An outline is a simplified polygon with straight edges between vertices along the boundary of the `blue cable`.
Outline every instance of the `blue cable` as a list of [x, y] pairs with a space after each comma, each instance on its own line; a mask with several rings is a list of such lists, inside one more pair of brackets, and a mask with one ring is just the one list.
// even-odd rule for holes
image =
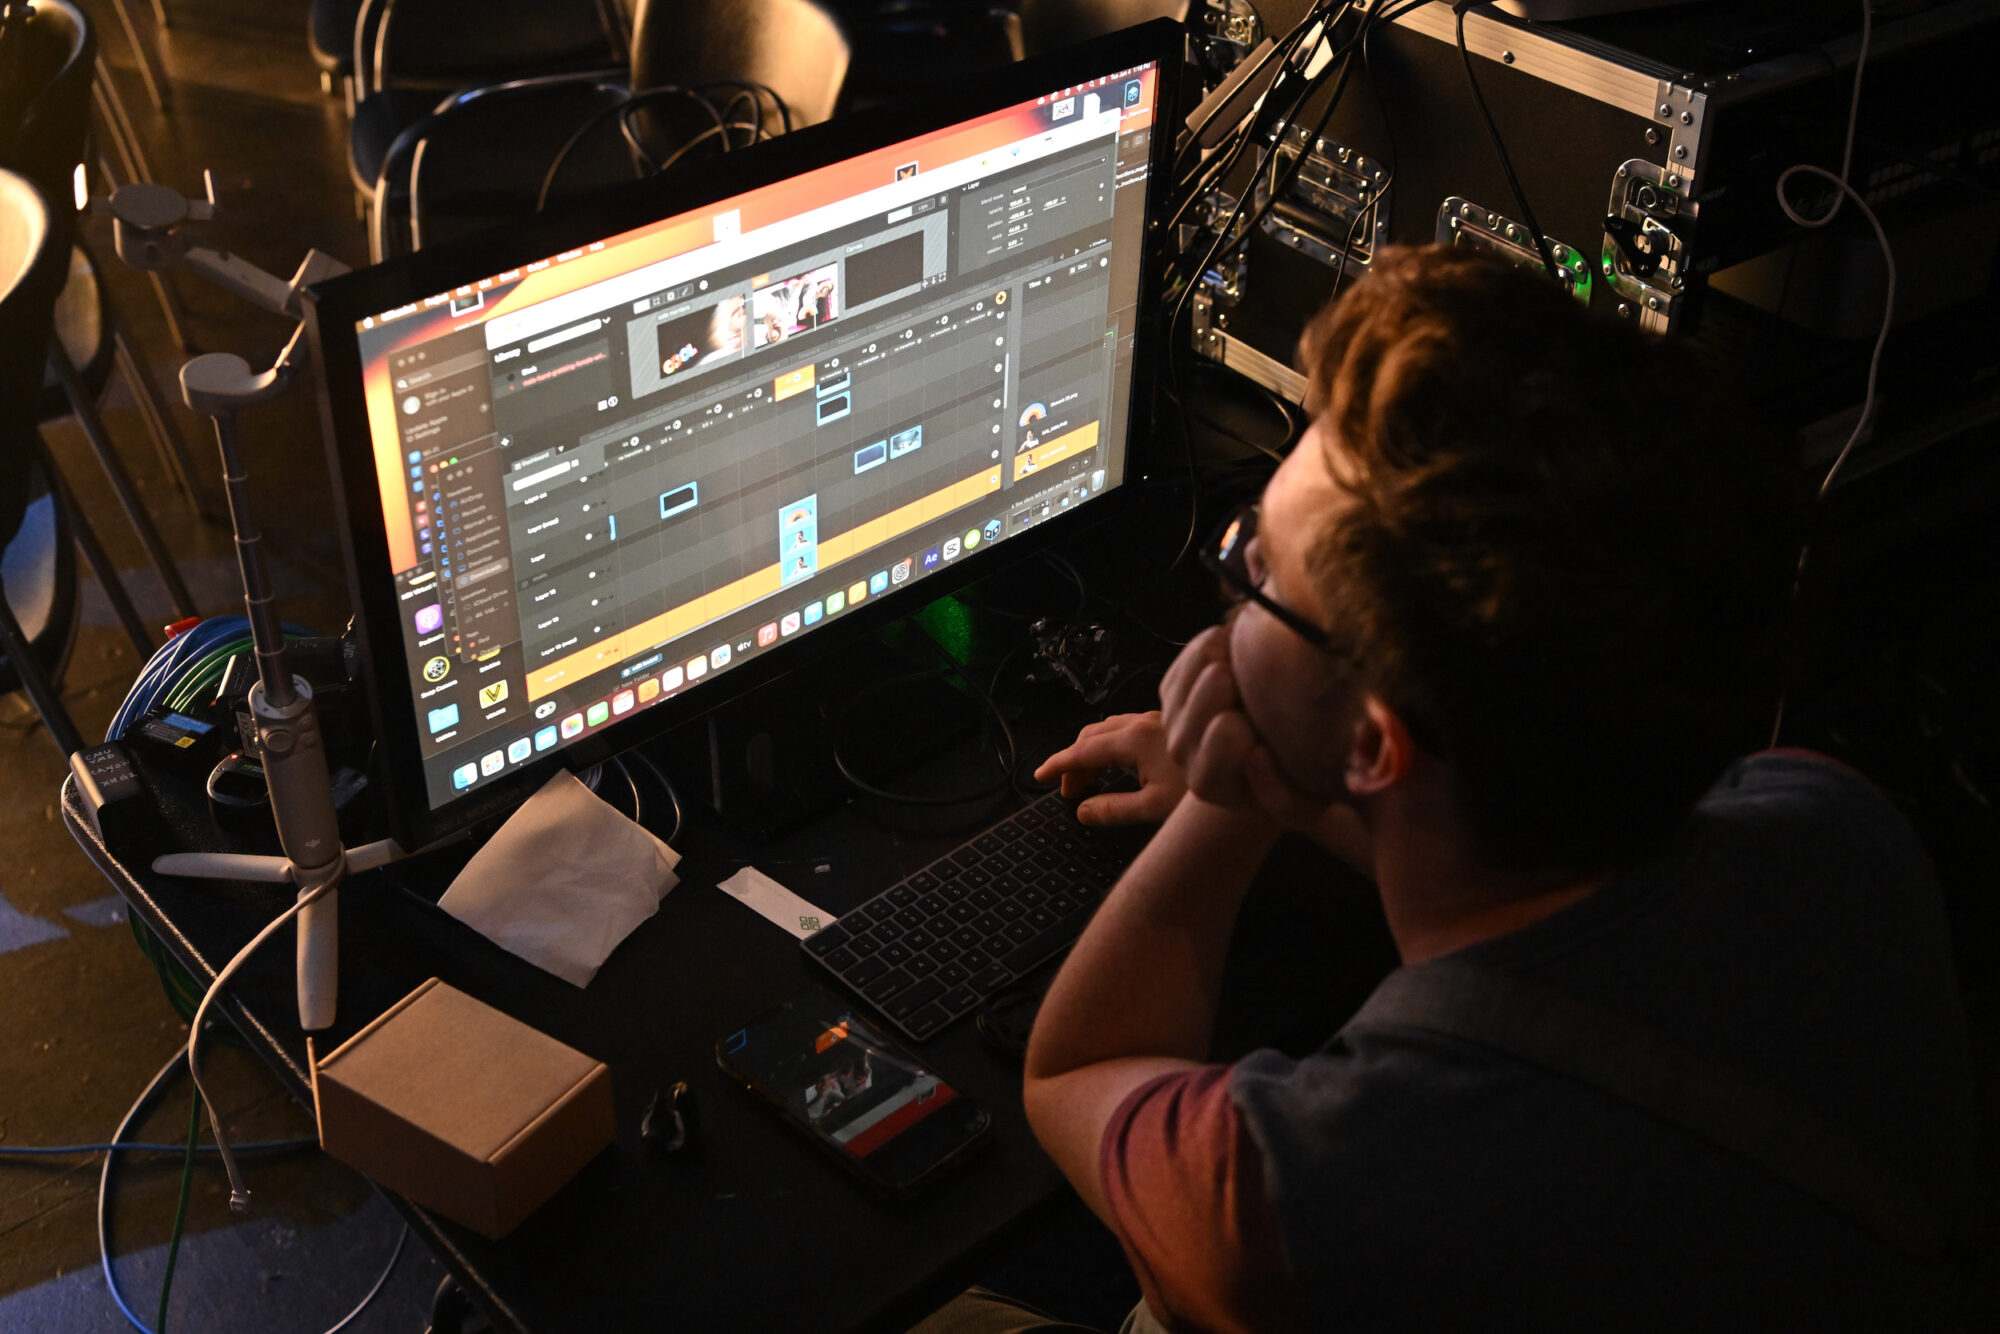
[[[161, 646], [141, 669], [107, 729], [107, 740], [119, 740], [130, 725], [176, 687], [185, 669], [218, 648], [240, 640], [246, 650], [250, 645], [250, 626], [246, 615], [213, 616]], [[307, 629], [287, 623], [282, 628], [287, 635], [308, 635]]]

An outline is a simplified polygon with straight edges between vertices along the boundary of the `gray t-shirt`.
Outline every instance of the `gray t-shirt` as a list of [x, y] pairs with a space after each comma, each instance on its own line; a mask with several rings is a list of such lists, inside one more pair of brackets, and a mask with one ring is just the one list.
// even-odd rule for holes
[[[1605, 1095], [1468, 1043], [1403, 1031], [1355, 1029], [1299, 1062], [1265, 1051], [1238, 1063], [1230, 1094], [1262, 1155], [1266, 1184], [1300, 1303], [1314, 1328], [1358, 1330], [1921, 1328], [1941, 1286], [1823, 1205], [1749, 1164]], [[1860, 777], [1816, 757], [1774, 752], [1738, 762], [1706, 796], [1658, 857], [1559, 913], [1453, 957], [1520, 974], [1622, 1015], [1800, 1103], [1923, 1187], [1954, 1225], [1969, 1210], [1975, 1140], [1966, 1031], [1933, 872], [1912, 831], [1887, 800]]]

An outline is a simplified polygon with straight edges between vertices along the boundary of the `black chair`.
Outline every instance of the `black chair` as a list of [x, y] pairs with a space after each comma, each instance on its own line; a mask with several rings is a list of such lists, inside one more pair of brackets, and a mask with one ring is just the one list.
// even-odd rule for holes
[[484, 0], [474, 8], [458, 0], [363, 0], [354, 26], [353, 97], [348, 147], [350, 173], [360, 199], [372, 199], [388, 150], [405, 128], [432, 112], [446, 95], [476, 85], [552, 74], [622, 70], [627, 59], [623, 15], [614, 0]]
[[1022, 59], [1025, 47], [1017, 10], [990, 0], [843, 0], [837, 11], [855, 52], [842, 95], [843, 110], [856, 110], [923, 97], [955, 86], [966, 77]]
[[308, 37], [309, 49], [320, 72], [322, 89], [329, 94], [341, 89], [351, 98], [351, 90], [348, 86], [353, 70], [355, 28], [363, 0], [311, 0], [308, 19]]
[[1162, 17], [1185, 21], [1191, 7], [1190, 0], [1020, 0], [1020, 15], [1026, 55], [1035, 56], [1059, 50], [1083, 41]]
[[834, 115], [851, 59], [851, 45], [835, 17], [814, 0], [636, 0], [631, 31], [631, 86], [637, 92], [672, 86], [692, 86], [730, 78], [751, 81], [773, 89], [789, 112], [789, 125], [775, 128], [796, 128], [825, 121]]
[[[179, 617], [195, 615], [193, 599], [117, 452], [96, 406], [115, 359], [130, 385], [168, 472], [195, 503], [190, 461], [157, 388], [138, 361], [112, 309], [88, 253], [74, 243], [77, 213], [58, 203], [51, 220], [52, 234], [66, 257], [59, 267], [76, 285], [76, 290], [58, 301], [63, 338], [47, 338], [40, 422], [73, 413], [127, 518], [159, 574]], [[15, 35], [25, 46], [10, 55], [9, 99], [0, 105], [0, 164], [32, 180], [47, 200], [68, 201], [75, 175], [85, 158], [97, 47], [88, 19], [68, 0], [39, 0], [25, 28]], [[98, 571], [110, 584], [116, 571]]]
[[[575, 197], [626, 180], [699, 146], [693, 140], [716, 126], [683, 91], [746, 81], [767, 86], [778, 100], [758, 99], [765, 134], [822, 120], [833, 114], [848, 65], [849, 47], [839, 26], [814, 0], [736, 0], [689, 9], [681, 0], [641, 0], [633, 18], [633, 81], [598, 74], [518, 80], [452, 96], [402, 134], [385, 155], [371, 205], [371, 253], [375, 261], [537, 210], [541, 200]], [[633, 140], [620, 133], [620, 109], [630, 112]], [[751, 117], [746, 101], [735, 114]]]
[[57, 243], [54, 220], [38, 189], [26, 178], [0, 168], [0, 553], [0, 690], [24, 689], [55, 742], [67, 756], [82, 746], [80, 735], [61, 703], [57, 685], [75, 635], [75, 574], [64, 505], [38, 455], [34, 409], [40, 386], [40, 350], [49, 340], [55, 300], [61, 284], [64, 252]]
[[577, 128], [599, 118], [600, 130], [571, 148], [547, 194], [556, 200], [635, 178], [635, 165], [609, 114], [629, 100], [625, 82], [585, 75], [518, 80], [470, 90], [452, 97], [400, 135], [385, 157], [370, 211], [370, 248], [373, 261], [474, 232], [499, 220], [536, 211], [549, 170]]

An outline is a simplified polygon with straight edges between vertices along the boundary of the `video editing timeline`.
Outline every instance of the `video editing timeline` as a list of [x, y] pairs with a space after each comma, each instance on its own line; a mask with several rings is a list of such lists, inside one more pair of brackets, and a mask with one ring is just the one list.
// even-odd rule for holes
[[893, 206], [859, 215], [832, 207], [706, 247], [703, 252], [470, 323], [389, 357], [409, 473], [415, 565], [398, 575], [433, 804], [1119, 483], [1121, 444], [1148, 131], [1124, 132], [1117, 88], [1028, 105], [1051, 128], [977, 164], [925, 165]]

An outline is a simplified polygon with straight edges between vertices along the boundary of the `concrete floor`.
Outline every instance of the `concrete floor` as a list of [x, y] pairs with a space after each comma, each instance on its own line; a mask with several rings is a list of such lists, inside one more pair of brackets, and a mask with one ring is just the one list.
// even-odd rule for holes
[[[19, 693], [0, 699], [0, 1000], [9, 1036], [0, 1042], [0, 1146], [106, 1140], [132, 1100], [187, 1035], [107, 888], [59, 824], [55, 801], [66, 767]], [[156, 32], [148, 5], [126, 3], [171, 78], [174, 106], [164, 117], [151, 107], [113, 4], [85, 0], [114, 82], [142, 135], [154, 179], [199, 195], [203, 167], [214, 171], [222, 213], [208, 235], [256, 264], [288, 277], [309, 245], [359, 266], [368, 255], [343, 164], [345, 121], [338, 101], [322, 95], [305, 40], [307, 6], [241, 0], [173, 0], [171, 30]], [[357, 1175], [313, 1152], [252, 1163], [253, 1211], [232, 1217], [219, 1165], [199, 1167], [168, 1323], [175, 1329], [322, 1329], [347, 1312], [383, 1269], [401, 1224]], [[98, 1273], [94, 1215], [99, 1159], [81, 1158], [53, 1165], [0, 1161], [0, 1330], [97, 1331], [122, 1327]], [[243, 419], [257, 515], [268, 530], [286, 619], [337, 632], [347, 617], [314, 403], [305, 388]], [[105, 420], [204, 615], [241, 611], [228, 528], [193, 512], [150, 443], [130, 390], [114, 374], [103, 398]], [[121, 1285], [147, 1325], [152, 1324], [179, 1175], [177, 1156], [129, 1157], [117, 1172], [112, 1219]], [[82, 623], [62, 695], [86, 739], [99, 738], [141, 663], [95, 583], [85, 579]], [[176, 618], [73, 420], [49, 427], [48, 441], [124, 575], [144, 619], [156, 628]], [[233, 1135], [250, 1140], [311, 1135], [310, 1121], [244, 1053], [219, 1048], [207, 1064]], [[289, 330], [193, 278], [169, 279], [186, 304], [197, 351], [235, 351], [267, 366]], [[84, 236], [155, 379], [171, 395], [180, 361], [148, 284], [118, 264], [102, 220], [86, 224]], [[414, 1334], [422, 1328], [441, 1269], [413, 1240], [383, 1296], [350, 1329]], [[181, 408], [178, 421], [196, 465], [205, 507], [223, 513], [213, 439], [206, 422]], [[178, 1081], [141, 1128], [141, 1139], [185, 1137], [187, 1084]]]
[[[1920, 541], [1851, 553], [1831, 641], [1840, 645], [1815, 695], [1797, 701], [1793, 739], [1844, 754], [1901, 797], [1935, 852], [1951, 903], [1989, 1107], [1998, 1106], [1993, 1016], [2000, 1013], [2000, 827], [1991, 802], [2000, 782], [1992, 617], [2000, 608], [1991, 522], [1997, 487], [1990, 476]], [[0, 705], [0, 1014], [0, 1146], [102, 1140], [186, 1034], [106, 887], [61, 828], [55, 806], [65, 766], [18, 693]], [[239, 0], [172, 0], [173, 29], [155, 32], [147, 5], [126, 2], [171, 77], [177, 105], [167, 117], [152, 111], [110, 0], [83, 0], [98, 24], [107, 63], [146, 143], [155, 179], [198, 194], [202, 167], [214, 170], [223, 214], [209, 234], [263, 267], [288, 275], [309, 245], [359, 265], [367, 255], [343, 162], [344, 116], [321, 92], [305, 43], [305, 5]], [[229, 1215], [222, 1173], [210, 1162], [199, 1168], [170, 1324], [176, 1328], [325, 1328], [373, 1282], [398, 1234], [392, 1214], [355, 1175], [311, 1152], [257, 1160], [250, 1169], [256, 1204], [247, 1218]], [[0, 1332], [119, 1329], [98, 1272], [94, 1217], [98, 1162], [85, 1158], [51, 1166], [0, 1162]], [[332, 632], [347, 618], [315, 410], [307, 391], [245, 417], [256, 512], [268, 529], [286, 618]], [[239, 610], [227, 528], [199, 517], [176, 491], [117, 377], [104, 395], [108, 426], [206, 615]], [[113, 1216], [122, 1283], [150, 1324], [178, 1178], [178, 1159], [158, 1156], [121, 1168]], [[140, 664], [95, 585], [86, 580], [83, 622], [63, 694], [86, 738], [100, 735]], [[52, 425], [48, 437], [151, 624], [173, 615], [71, 421]], [[242, 1052], [218, 1048], [210, 1066], [229, 1125], [244, 1139], [308, 1135], [308, 1120]], [[232, 350], [266, 366], [288, 329], [193, 280], [175, 279], [200, 350]], [[117, 265], [101, 220], [85, 233], [154, 376], [170, 389], [178, 362], [148, 285]], [[389, 1288], [354, 1329], [416, 1334], [441, 1270], [412, 1242]], [[195, 454], [206, 507], [221, 512], [207, 425], [181, 410], [178, 421]], [[142, 1127], [144, 1139], [171, 1140], [186, 1132], [186, 1088], [177, 1085]]]

